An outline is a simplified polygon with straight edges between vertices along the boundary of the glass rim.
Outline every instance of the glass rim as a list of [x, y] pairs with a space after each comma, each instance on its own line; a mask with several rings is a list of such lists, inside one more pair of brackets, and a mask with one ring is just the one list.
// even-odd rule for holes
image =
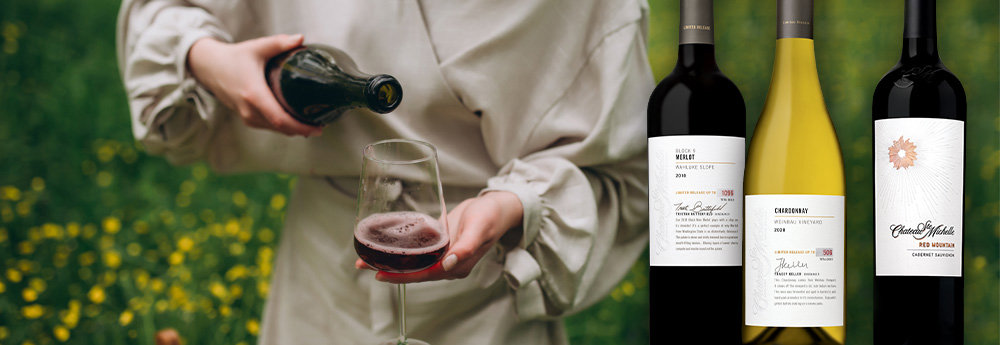
[[[363, 157], [367, 160], [369, 160], [384, 164], [392, 164], [396, 165], [420, 163], [434, 159], [436, 160], [437, 154], [436, 147], [429, 143], [421, 140], [396, 138], [397, 139], [387, 139], [374, 142], [366, 145], [363, 150]], [[430, 153], [419, 158], [411, 160], [388, 160], [375, 157], [373, 151], [376, 146], [387, 144], [391, 143], [405, 143], [431, 150]]]

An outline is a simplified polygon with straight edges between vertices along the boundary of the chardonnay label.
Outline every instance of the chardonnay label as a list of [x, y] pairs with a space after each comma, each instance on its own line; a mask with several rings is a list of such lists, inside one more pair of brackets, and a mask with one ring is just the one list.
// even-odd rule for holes
[[683, 135], [648, 138], [649, 160], [650, 248], [650, 266], [738, 266], [742, 264], [741, 256], [743, 175], [745, 163], [745, 139], [739, 137]]
[[773, 327], [811, 327], [844, 326], [844, 196], [814, 195], [746, 195], [745, 317], [747, 325]]
[[874, 166], [875, 172], [875, 222], [876, 276], [939, 276], [962, 277], [962, 261], [964, 122], [950, 119], [918, 118], [897, 118], [875, 120]]

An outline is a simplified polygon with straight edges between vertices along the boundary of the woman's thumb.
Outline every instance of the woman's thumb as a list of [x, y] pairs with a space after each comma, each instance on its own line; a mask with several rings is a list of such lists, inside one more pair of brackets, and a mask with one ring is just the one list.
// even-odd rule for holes
[[304, 39], [302, 34], [287, 35], [283, 34], [267, 36], [248, 41], [254, 51], [266, 58], [270, 58], [301, 45]]

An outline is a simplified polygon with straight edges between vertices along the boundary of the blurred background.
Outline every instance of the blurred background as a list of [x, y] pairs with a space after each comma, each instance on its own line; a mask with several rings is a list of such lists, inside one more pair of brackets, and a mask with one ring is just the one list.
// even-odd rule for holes
[[[115, 62], [114, 37], [118, 1], [0, 1], [0, 250], [0, 344], [151, 344], [155, 330], [175, 327], [189, 344], [255, 344], [285, 208], [294, 177], [274, 174], [218, 176], [201, 163], [178, 168], [145, 153], [132, 139], [127, 106]], [[845, 157], [847, 182], [847, 328], [849, 344], [871, 344], [873, 253], [870, 101], [875, 82], [897, 61], [901, 47], [903, 1], [816, 1], [816, 48], [821, 82]], [[941, 57], [967, 88], [969, 106], [965, 225], [966, 339], [967, 344], [998, 344], [998, 255], [1000, 195], [1000, 105], [998, 101], [998, 2], [994, 0], [949, 0], [939, 5], [938, 22]], [[768, 89], [774, 48], [774, 1], [716, 0], [717, 55], [722, 69], [740, 88], [747, 103], [747, 135], [751, 135]], [[648, 306], [647, 259], [644, 255], [606, 300], [568, 319], [567, 328], [574, 344], [648, 344]], [[657, 81], [670, 72], [676, 59], [678, 0], [651, 0], [649, 56]], [[669, 311], [670, 305], [652, 307]]]

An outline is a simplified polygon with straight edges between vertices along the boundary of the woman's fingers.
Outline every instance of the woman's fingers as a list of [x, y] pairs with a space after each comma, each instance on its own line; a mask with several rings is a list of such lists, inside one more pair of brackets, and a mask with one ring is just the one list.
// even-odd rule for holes
[[358, 269], [368, 269], [366, 270], [378, 271], [372, 267], [362, 260], [363, 259], [358, 258], [355, 263], [355, 268]]
[[297, 47], [301, 45], [304, 38], [302, 34], [288, 35], [280, 34], [278, 35], [267, 36], [245, 41], [246, 46], [253, 51], [266, 59], [276, 56], [284, 52]]
[[377, 272], [375, 278], [380, 281], [397, 284], [401, 284], [428, 281], [437, 280], [450, 279], [448, 273], [443, 270], [439, 261], [432, 266], [421, 271], [410, 273], [393, 273], [381, 271]]
[[250, 94], [243, 99], [255, 107], [262, 117], [270, 124], [271, 128], [287, 135], [300, 135], [308, 137], [321, 134], [322, 130], [320, 127], [310, 126], [302, 123], [296, 120], [283, 109], [277, 102], [270, 90], [265, 86], [262, 85], [253, 89]]

